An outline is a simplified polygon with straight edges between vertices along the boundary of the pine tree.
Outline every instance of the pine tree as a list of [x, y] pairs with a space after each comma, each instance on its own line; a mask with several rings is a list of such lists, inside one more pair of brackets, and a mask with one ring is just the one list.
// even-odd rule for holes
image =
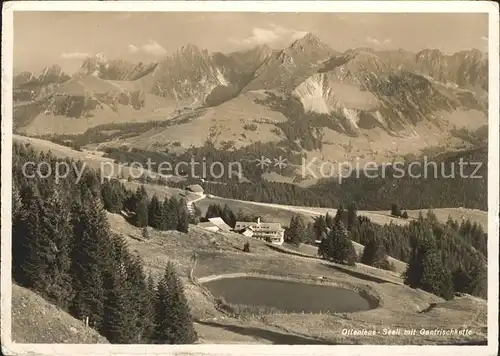
[[351, 265], [355, 265], [357, 257], [353, 244], [347, 237], [347, 231], [342, 223], [339, 219], [335, 224], [335, 225], [326, 238], [322, 240], [318, 250], [318, 253], [321, 258], [343, 264]]
[[328, 231], [327, 220], [328, 214], [326, 217], [322, 215], [314, 219], [314, 222], [312, 228], [313, 228], [315, 240], [321, 240], [326, 237]]
[[72, 210], [72, 217], [73, 233], [75, 240], [73, 245], [71, 273], [73, 277], [73, 287], [75, 294], [70, 310], [74, 316], [80, 319], [88, 317], [91, 324], [100, 329], [103, 318], [105, 293], [104, 282], [104, 273], [112, 262], [112, 244], [110, 238], [109, 227], [104, 210], [99, 198], [92, 197], [91, 193], [84, 191], [82, 199], [74, 202]]
[[148, 199], [147, 192], [142, 184], [141, 187], [137, 189], [135, 199], [135, 217], [134, 222], [135, 226], [139, 227], [143, 227], [148, 225], [149, 220], [148, 215]]
[[363, 252], [360, 262], [367, 265], [373, 266], [379, 268], [386, 260], [385, 249], [382, 243], [378, 237], [373, 236], [365, 246]]
[[306, 225], [302, 215], [296, 213], [291, 219], [290, 226], [286, 232], [286, 240], [294, 245], [298, 245], [307, 239], [306, 233], [307, 233], [306, 229]]
[[26, 249], [27, 245], [27, 232], [28, 226], [24, 225], [27, 220], [25, 215], [29, 213], [28, 205], [33, 197], [37, 196], [36, 190], [36, 186], [27, 184], [25, 188], [23, 189], [24, 193], [17, 189], [17, 184], [13, 183], [13, 198], [12, 205], [13, 209], [12, 220], [12, 275], [14, 280], [23, 285], [28, 284], [24, 279], [24, 274], [23, 269], [24, 261], [27, 255]]
[[15, 181], [13, 181], [12, 188], [12, 216], [13, 226], [17, 220], [18, 221], [22, 214], [23, 209], [23, 205], [19, 188]]
[[189, 213], [187, 209], [185, 201], [182, 199], [178, 201], [177, 208], [177, 217], [178, 217], [176, 229], [177, 230], [181, 232], [187, 233], [189, 229], [189, 222], [190, 218]]
[[50, 243], [53, 255], [53, 259], [49, 265], [48, 275], [51, 276], [50, 289], [47, 293], [49, 299], [54, 301], [58, 305], [66, 308], [69, 302], [72, 298], [72, 286], [70, 273], [71, 263], [71, 254], [73, 242], [70, 209], [62, 200], [59, 193], [56, 189], [53, 194], [47, 201], [49, 215], [52, 224], [51, 229], [48, 233], [51, 240]]
[[156, 342], [170, 344], [189, 344], [194, 343], [197, 339], [197, 335], [194, 329], [192, 320], [182, 284], [175, 270], [173, 263], [169, 262], [166, 267], [163, 278], [159, 281], [157, 289], [156, 308], [155, 313], [156, 317], [154, 337]]
[[52, 196], [47, 200], [43, 200], [39, 197], [32, 197], [28, 203], [19, 224], [22, 228], [18, 230], [15, 237], [22, 240], [16, 242], [15, 263], [20, 265], [18, 277], [20, 283], [39, 292], [44, 296], [62, 307], [66, 306], [72, 295], [71, 280], [69, 272], [71, 264], [70, 256], [71, 246], [71, 229], [69, 211], [63, 204], [57, 191], [53, 191]]
[[110, 262], [103, 275], [105, 290], [105, 296], [102, 326], [100, 330], [105, 337], [112, 343], [116, 343], [120, 344], [137, 342], [138, 324], [137, 305], [132, 295], [131, 284], [128, 280], [127, 267], [129, 257], [126, 245], [122, 237], [115, 236], [111, 239], [113, 247]]
[[148, 225], [156, 229], [160, 229], [162, 225], [162, 206], [155, 193], [152, 198], [149, 204], [148, 211]]
[[223, 208], [218, 204], [210, 204], [208, 208], [207, 209], [205, 216], [205, 220], [216, 217], [222, 217], [223, 213]]
[[454, 293], [452, 276], [449, 270], [445, 268], [442, 262], [441, 255], [436, 244], [436, 239], [430, 227], [430, 222], [428, 222], [418, 230], [417, 234], [405, 275], [405, 283], [413, 288], [420, 288], [424, 290], [447, 299], [451, 299]]
[[357, 207], [355, 203], [354, 202], [349, 205], [347, 213], [347, 227], [348, 231], [352, 231], [353, 228], [358, 224], [357, 211]]
[[128, 296], [132, 306], [134, 323], [133, 328], [135, 331], [133, 338], [134, 343], [144, 343], [149, 341], [151, 329], [150, 323], [153, 312], [152, 309], [152, 303], [153, 299], [150, 293], [148, 284], [144, 270], [142, 259], [136, 255], [132, 255], [127, 260], [126, 266], [127, 274]]
[[102, 185], [101, 189], [104, 208], [110, 212], [115, 213], [120, 213], [123, 208], [123, 203], [125, 198], [124, 196], [124, 192], [118, 182], [114, 180], [106, 180]]
[[192, 202], [193, 211], [191, 215], [190, 213], [189, 222], [190, 224], [197, 225], [200, 221], [201, 215], [201, 211], [197, 205], [193, 203]]
[[141, 343], [152, 343], [154, 339], [155, 323], [156, 294], [156, 288], [155, 281], [150, 273], [147, 279], [146, 300], [142, 308], [143, 321], [142, 326], [143, 328], [141, 340]]
[[344, 226], [346, 225], [347, 221], [347, 213], [344, 209], [342, 204], [340, 204], [338, 209], [334, 218], [334, 224], [340, 221], [341, 222], [342, 222]]
[[177, 230], [179, 223], [179, 203], [175, 197], [171, 197], [170, 199], [165, 199], [162, 208], [162, 220], [163, 230]]
[[222, 208], [221, 217], [224, 221], [227, 224], [231, 227], [234, 228], [234, 227], [236, 223], [236, 219], [235, 215], [232, 210], [231, 210], [227, 204], [225, 204], [223, 210]]

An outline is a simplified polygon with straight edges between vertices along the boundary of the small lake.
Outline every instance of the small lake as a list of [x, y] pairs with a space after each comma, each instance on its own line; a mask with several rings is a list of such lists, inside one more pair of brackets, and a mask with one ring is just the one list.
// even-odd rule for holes
[[338, 287], [312, 284], [255, 277], [238, 277], [221, 279], [210, 281], [203, 284], [216, 297], [221, 297], [230, 304], [249, 305], [275, 308], [281, 311], [291, 313], [301, 313], [352, 312], [372, 309], [376, 307], [370, 301], [354, 291]]

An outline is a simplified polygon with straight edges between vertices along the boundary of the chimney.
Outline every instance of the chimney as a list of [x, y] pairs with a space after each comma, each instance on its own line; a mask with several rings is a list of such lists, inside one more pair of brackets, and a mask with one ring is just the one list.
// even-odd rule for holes
[[260, 217], [258, 217], [257, 220], [257, 225], [260, 225]]

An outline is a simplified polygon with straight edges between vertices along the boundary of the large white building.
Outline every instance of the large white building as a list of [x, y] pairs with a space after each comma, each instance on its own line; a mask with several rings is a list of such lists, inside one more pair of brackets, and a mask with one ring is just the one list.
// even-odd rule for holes
[[240, 221], [236, 222], [234, 230], [237, 231], [244, 231], [250, 228], [252, 232], [253, 237], [267, 241], [273, 244], [279, 245], [283, 244], [284, 240], [284, 230], [280, 223], [271, 223], [261, 222], [259, 218], [256, 222], [242, 222]]

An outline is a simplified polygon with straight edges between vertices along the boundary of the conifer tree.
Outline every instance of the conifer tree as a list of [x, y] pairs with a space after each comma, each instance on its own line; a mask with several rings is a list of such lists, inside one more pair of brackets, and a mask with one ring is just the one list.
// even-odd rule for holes
[[156, 229], [160, 229], [162, 225], [162, 206], [155, 193], [152, 198], [149, 204], [148, 211], [148, 225]]
[[452, 276], [449, 270], [444, 268], [439, 251], [437, 248], [435, 237], [429, 227], [429, 223], [417, 230], [417, 234], [405, 275], [405, 283], [413, 288], [419, 288], [447, 299], [451, 298], [453, 294]]
[[88, 317], [91, 324], [96, 326], [100, 330], [103, 318], [105, 293], [104, 282], [104, 274], [108, 266], [112, 264], [111, 256], [112, 248], [110, 237], [109, 227], [103, 207], [99, 198], [93, 197], [89, 191], [84, 191], [82, 199], [74, 202], [72, 210], [72, 216], [73, 234], [75, 238], [72, 253], [72, 265], [73, 287], [75, 294], [71, 308], [72, 314], [79, 319]]
[[23, 207], [20, 190], [19, 189], [17, 183], [13, 180], [12, 187], [12, 216], [13, 226], [17, 220], [18, 221], [21, 215], [22, 215]]
[[156, 342], [170, 344], [189, 344], [194, 343], [197, 339], [197, 335], [194, 329], [192, 320], [182, 284], [175, 270], [173, 263], [169, 262], [166, 267], [163, 278], [159, 281], [157, 289], [156, 308], [155, 313], [156, 317], [154, 337]]
[[326, 217], [322, 215], [314, 219], [314, 222], [312, 227], [313, 229], [315, 240], [320, 240], [324, 239], [327, 235], [328, 230], [327, 221], [328, 213]]
[[234, 228], [234, 227], [236, 223], [236, 217], [232, 210], [231, 210], [227, 204], [225, 204], [223, 209], [221, 213], [221, 217], [224, 221], [227, 224], [231, 227]]
[[16, 233], [16, 238], [21, 239], [14, 245], [17, 250], [15, 254], [15, 264], [20, 263], [19, 273], [18, 275], [20, 283], [39, 292], [44, 296], [62, 307], [66, 306], [72, 295], [70, 272], [71, 262], [70, 258], [71, 244], [71, 229], [69, 211], [63, 204], [57, 191], [54, 190], [51, 197], [46, 201], [37, 196], [31, 198], [28, 202], [19, 224], [21, 230]]
[[181, 232], [187, 233], [189, 228], [189, 222], [190, 218], [189, 213], [186, 206], [185, 201], [181, 199], [181, 200], [178, 201], [177, 210], [177, 217], [178, 217], [176, 229]]
[[357, 257], [353, 244], [347, 237], [347, 231], [342, 222], [338, 220], [328, 235], [327, 238], [323, 239], [318, 249], [318, 253], [321, 258], [343, 264], [351, 265], [355, 265]]
[[223, 208], [218, 204], [210, 204], [205, 214], [205, 220], [216, 217], [222, 217], [223, 213]]
[[347, 230], [350, 231], [358, 224], [357, 211], [357, 207], [355, 203], [354, 202], [349, 205], [347, 213]]
[[195, 225], [199, 223], [201, 218], [201, 211], [199, 207], [195, 204], [193, 202], [193, 213], [190, 219], [190, 223], [195, 224]]
[[[12, 221], [12, 273], [14, 280], [21, 284], [26, 285], [23, 269], [24, 261], [27, 255], [26, 250], [27, 244], [27, 236], [26, 231], [29, 227], [24, 224], [27, 220], [25, 214], [29, 214], [29, 204], [32, 197], [36, 195], [35, 190], [35, 186], [26, 184], [24, 191], [25, 199], [22, 198], [23, 193], [17, 188], [17, 184], [13, 182]], [[26, 202], [22, 203], [24, 199]]]
[[134, 224], [138, 227], [143, 227], [148, 225], [148, 199], [147, 192], [142, 184], [141, 187], [137, 189], [135, 199], [135, 215]]
[[146, 299], [144, 304], [142, 307], [141, 312], [143, 316], [142, 331], [141, 343], [150, 343], [154, 341], [155, 321], [156, 295], [156, 285], [152, 275], [149, 273], [146, 283]]
[[306, 235], [307, 231], [306, 230], [306, 225], [304, 219], [301, 214], [297, 214], [291, 217], [290, 225], [286, 232], [286, 240], [291, 243], [295, 245], [299, 245], [301, 243], [306, 240], [307, 236]]
[[138, 325], [137, 304], [135, 303], [133, 292], [130, 288], [131, 284], [128, 280], [127, 265], [129, 261], [127, 247], [122, 237], [115, 236], [111, 239], [112, 247], [110, 262], [103, 274], [105, 290], [105, 298], [103, 310], [103, 318], [101, 330], [102, 334], [112, 343], [118, 343], [120, 344], [136, 342], [138, 333]]
[[165, 199], [162, 208], [162, 222], [163, 230], [177, 230], [179, 223], [179, 203], [175, 197], [171, 197], [170, 199]]
[[380, 268], [386, 260], [385, 249], [383, 245], [378, 236], [373, 236], [365, 246], [363, 252], [360, 262], [364, 264]]
[[347, 220], [347, 213], [344, 209], [342, 204], [340, 204], [338, 209], [334, 218], [334, 224], [340, 221], [345, 226], [346, 226]]
[[103, 183], [101, 187], [102, 197], [104, 208], [110, 212], [115, 213], [120, 213], [123, 208], [124, 194], [122, 188], [117, 181], [108, 179]]

